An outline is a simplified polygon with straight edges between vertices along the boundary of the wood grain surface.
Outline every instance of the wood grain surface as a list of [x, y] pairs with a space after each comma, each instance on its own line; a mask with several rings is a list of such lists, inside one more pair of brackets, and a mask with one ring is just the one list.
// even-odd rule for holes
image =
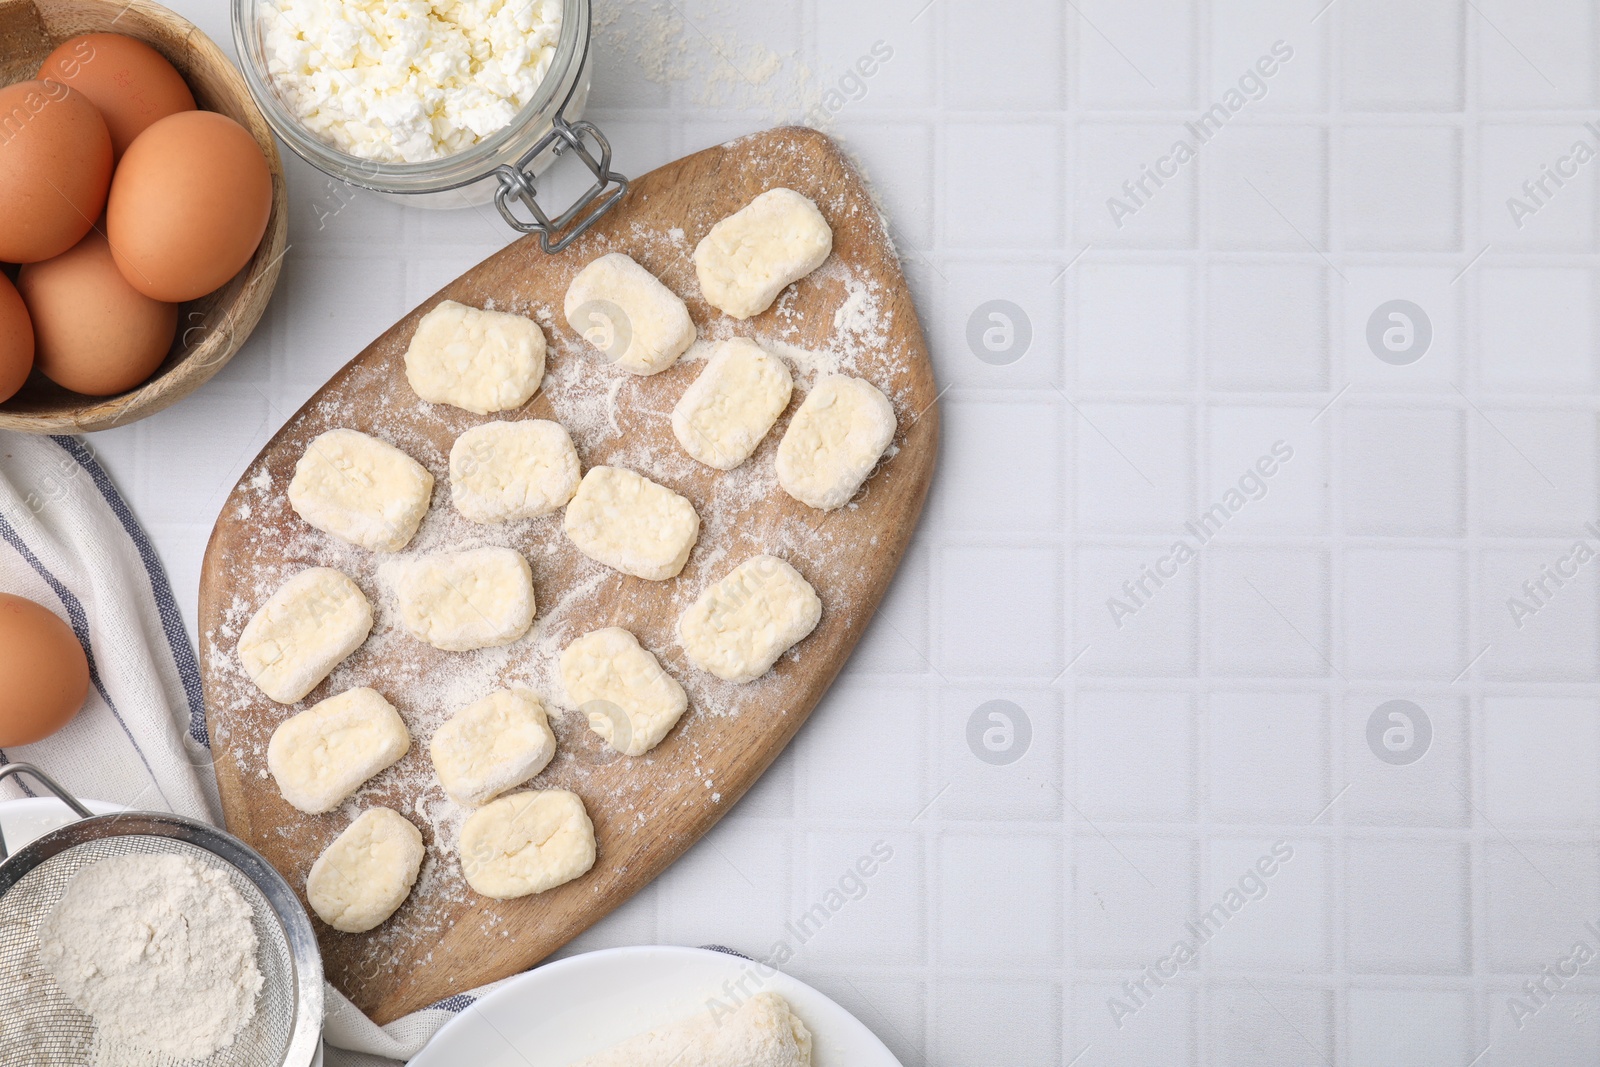
[[266, 157], [272, 178], [273, 202], [263, 239], [247, 265], [220, 289], [180, 306], [177, 334], [167, 358], [150, 379], [126, 393], [108, 397], [89, 397], [66, 390], [35, 372], [19, 393], [0, 405], [0, 429], [39, 433], [73, 433], [106, 429], [130, 423], [172, 405], [209, 380], [235, 355], [263, 315], [278, 278], [287, 241], [288, 213], [286, 185], [274, 135], [250, 95], [242, 76], [218, 46], [195, 26], [168, 9], [144, 0], [0, 0], [0, 86], [34, 78], [43, 60], [63, 41], [83, 33], [112, 32], [142, 40], [164, 56], [184, 77], [200, 108], [229, 116], [250, 131]]
[[[882, 218], [858, 175], [828, 138], [812, 130], [783, 127], [698, 153], [639, 178], [621, 206], [562, 255], [548, 257], [523, 238], [477, 266], [420, 305], [343, 368], [266, 446], [223, 507], [204, 561], [199, 615], [207, 709], [227, 827], [257, 848], [299, 889], [320, 851], [363, 809], [382, 803], [415, 818], [430, 851], [417, 889], [392, 919], [369, 934], [343, 935], [317, 922], [329, 979], [381, 1023], [537, 963], [654, 879], [729, 810], [797, 732], [866, 629], [913, 533], [934, 468], [938, 439], [937, 394], [921, 329]], [[430, 469], [438, 479], [431, 513], [405, 555], [485, 542], [518, 547], [532, 563], [539, 617], [527, 638], [494, 654], [438, 652], [396, 629], [378, 568], [387, 560], [311, 530], [289, 507], [283, 493], [310, 438], [342, 425], [397, 443]], [[425, 744], [437, 723], [461, 705], [512, 679], [534, 685], [550, 708], [559, 754], [532, 786], [571, 788], [583, 798], [596, 827], [599, 857], [589, 874], [542, 895], [503, 902], [479, 898], [463, 885], [451, 837], [457, 816], [432, 777]], [[688, 497], [702, 517], [701, 539], [678, 578], [651, 583], [611, 571], [583, 558], [562, 533], [559, 515], [496, 527], [475, 527], [453, 514], [447, 477], [449, 447], [459, 432], [496, 418], [555, 418], [571, 430], [585, 468], [608, 462], [637, 469]], [[671, 433], [670, 408], [704, 366], [702, 347], [664, 373], [641, 379], [614, 369], [561, 320], [562, 299], [572, 275], [598, 255], [626, 251], [686, 299], [702, 340], [749, 335], [787, 357], [797, 372], [792, 403], [755, 454], [734, 472], [717, 472], [687, 458]], [[486, 417], [418, 401], [404, 377], [402, 355], [422, 314], [445, 298], [531, 315], [551, 342], [545, 386], [521, 411]], [[234, 656], [238, 633], [255, 609], [287, 577], [309, 565], [334, 565], [352, 575], [379, 611], [372, 638], [299, 706], [280, 707], [255, 690]], [[744, 560], [765, 550], [786, 558], [816, 587], [825, 607], [819, 627], [757, 682], [736, 687], [690, 666], [674, 638], [675, 619], [702, 590]], [[413, 729], [412, 751], [335, 813], [307, 817], [283, 802], [265, 768], [266, 745], [274, 728], [294, 711], [356, 685], [373, 685], [393, 702]], [[814, 198], [834, 229], [834, 256], [759, 317], [738, 324], [700, 300], [690, 254], [713, 223], [780, 184]], [[899, 422], [894, 445], [850, 507], [826, 514], [797, 503], [778, 488], [773, 470], [777, 442], [817, 374], [836, 369], [868, 379], [890, 396]], [[558, 649], [589, 630], [611, 625], [631, 629], [688, 691], [691, 709], [656, 750], [634, 760], [607, 751], [553, 681]], [[437, 707], [447, 691], [456, 707]]]

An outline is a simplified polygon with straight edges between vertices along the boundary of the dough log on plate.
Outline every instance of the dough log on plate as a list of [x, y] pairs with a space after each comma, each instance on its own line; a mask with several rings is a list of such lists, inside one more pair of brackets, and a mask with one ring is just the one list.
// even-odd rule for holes
[[809, 1067], [812, 1062], [812, 1037], [808, 1029], [778, 993], [760, 993], [749, 998], [729, 1016], [706, 1011], [679, 1022], [633, 1037], [607, 1050], [577, 1062], [570, 1067]]
[[580, 463], [568, 431], [556, 422], [534, 419], [515, 422], [498, 421], [472, 428], [460, 435], [452, 447], [449, 459], [452, 497], [455, 508], [468, 520], [486, 524], [496, 524], [517, 519], [536, 518], [563, 507], [576, 491], [580, 477]]

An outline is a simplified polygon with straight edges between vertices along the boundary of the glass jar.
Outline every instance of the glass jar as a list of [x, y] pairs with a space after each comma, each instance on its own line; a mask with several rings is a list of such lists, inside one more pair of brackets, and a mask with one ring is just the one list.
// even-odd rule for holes
[[[588, 95], [591, 30], [591, 0], [563, 0], [560, 35], [547, 73], [534, 95], [508, 126], [454, 155], [422, 162], [381, 162], [354, 156], [335, 148], [304, 127], [280, 97], [267, 68], [259, 11], [273, 0], [232, 0], [232, 28], [246, 84], [269, 124], [290, 149], [313, 166], [336, 179], [423, 207], [453, 208], [494, 202], [507, 223], [523, 233], [538, 233], [545, 252], [560, 251], [621, 199], [628, 189], [628, 179], [610, 170], [611, 148], [599, 129], [580, 118]], [[570, 153], [587, 167], [595, 181], [571, 206], [552, 217], [537, 201], [534, 180], [557, 156]]]

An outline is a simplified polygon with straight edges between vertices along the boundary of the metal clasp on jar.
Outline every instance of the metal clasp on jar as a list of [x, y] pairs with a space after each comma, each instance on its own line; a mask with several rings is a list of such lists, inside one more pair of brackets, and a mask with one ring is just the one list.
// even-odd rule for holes
[[[496, 207], [507, 223], [522, 233], [539, 235], [541, 248], [547, 253], [559, 253], [580, 236], [621, 200], [629, 188], [628, 178], [610, 170], [611, 146], [600, 130], [588, 121], [569, 122], [558, 114], [551, 130], [513, 165], [503, 164], [496, 167], [494, 173], [499, 183], [495, 196]], [[596, 180], [568, 209], [552, 219], [538, 203], [532, 168], [534, 161], [551, 148], [558, 157], [570, 151], [583, 162]], [[531, 219], [519, 218], [513, 207], [513, 201], [522, 203], [531, 215]], [[585, 142], [586, 136], [593, 139], [599, 150], [598, 160]]]

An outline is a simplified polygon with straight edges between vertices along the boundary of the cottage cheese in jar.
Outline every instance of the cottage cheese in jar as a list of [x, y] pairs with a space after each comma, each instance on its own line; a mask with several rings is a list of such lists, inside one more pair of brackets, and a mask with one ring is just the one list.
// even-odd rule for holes
[[505, 128], [533, 96], [548, 71], [560, 35], [562, 0], [269, 0], [259, 8], [267, 72], [284, 105], [307, 130], [332, 147], [361, 158], [387, 163], [421, 162], [450, 156]]

